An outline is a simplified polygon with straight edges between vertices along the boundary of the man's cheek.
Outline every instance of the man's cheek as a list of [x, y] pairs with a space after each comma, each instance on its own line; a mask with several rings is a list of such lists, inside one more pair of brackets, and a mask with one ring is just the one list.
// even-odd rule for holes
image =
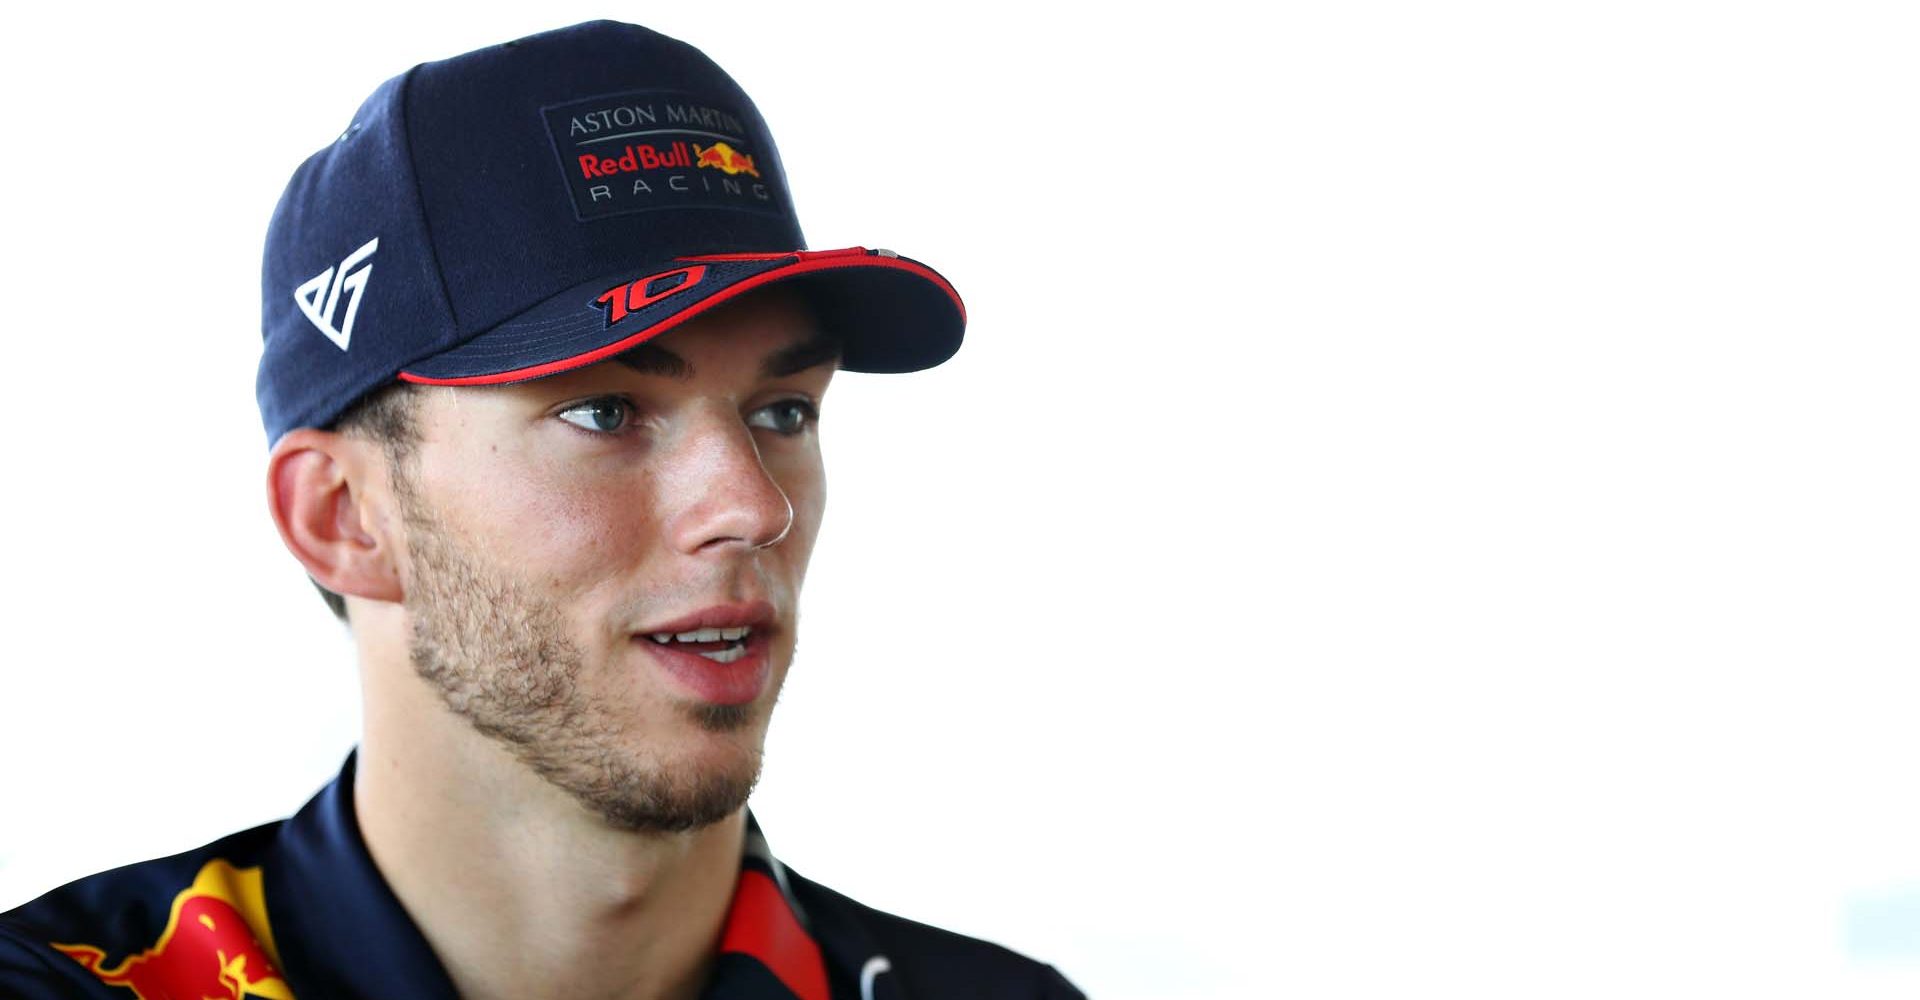
[[632, 482], [601, 481], [576, 475], [556, 475], [537, 469], [515, 478], [510, 487], [493, 491], [500, 502], [497, 515], [507, 529], [530, 539], [541, 539], [562, 552], [578, 546], [606, 546], [629, 540], [642, 529], [648, 505]]

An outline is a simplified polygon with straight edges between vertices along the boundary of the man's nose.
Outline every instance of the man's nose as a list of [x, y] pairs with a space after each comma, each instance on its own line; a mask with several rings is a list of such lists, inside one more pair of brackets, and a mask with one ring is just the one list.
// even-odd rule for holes
[[663, 486], [669, 507], [676, 512], [668, 529], [677, 548], [689, 553], [718, 548], [759, 549], [775, 545], [786, 536], [793, 522], [793, 509], [787, 496], [766, 468], [751, 431], [736, 415], [701, 419], [688, 429], [679, 444]]

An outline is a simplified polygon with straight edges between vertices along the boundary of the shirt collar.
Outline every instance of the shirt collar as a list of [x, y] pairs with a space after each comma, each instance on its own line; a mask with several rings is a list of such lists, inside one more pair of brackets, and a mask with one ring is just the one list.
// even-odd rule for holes
[[[339, 775], [284, 825], [264, 871], [268, 912], [289, 981], [305, 996], [360, 998], [404, 996], [421, 1000], [459, 1000], [450, 978], [375, 866], [360, 833], [353, 802], [355, 755], [349, 755]], [[830, 1000], [828, 966], [816, 933], [794, 895], [787, 871], [772, 854], [756, 820], [750, 814], [740, 873], [703, 1000]]]

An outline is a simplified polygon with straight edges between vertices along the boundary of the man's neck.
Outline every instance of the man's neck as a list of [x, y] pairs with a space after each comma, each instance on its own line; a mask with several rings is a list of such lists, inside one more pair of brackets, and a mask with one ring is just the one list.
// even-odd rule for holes
[[366, 702], [366, 726], [354, 792], [359, 824], [376, 866], [432, 947], [464, 1000], [547, 997], [692, 1000], [705, 982], [738, 876], [745, 826], [744, 809], [718, 824], [682, 834], [638, 834], [614, 829], [526, 768], [501, 746], [454, 719], [426, 691], [388, 691]]

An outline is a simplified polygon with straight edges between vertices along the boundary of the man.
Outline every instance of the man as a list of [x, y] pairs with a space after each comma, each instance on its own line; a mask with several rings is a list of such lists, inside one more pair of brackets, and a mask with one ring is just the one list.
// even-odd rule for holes
[[882, 250], [805, 251], [772, 138], [745, 93], [697, 50], [639, 27], [596, 21], [419, 67], [379, 88], [336, 141], [303, 164], [279, 204], [267, 238], [259, 399], [270, 442], [269, 503], [285, 544], [351, 627], [363, 670], [365, 739], [337, 779], [296, 816], [187, 853], [83, 879], [0, 917], [0, 995], [97, 997], [476, 998], [1079, 996], [1056, 971], [1001, 948], [875, 912], [784, 869], [746, 812], [769, 716], [795, 647], [798, 594], [825, 504], [816, 418], [834, 370], [909, 371], [941, 363], [959, 347], [965, 314], [955, 291], [932, 269]]

